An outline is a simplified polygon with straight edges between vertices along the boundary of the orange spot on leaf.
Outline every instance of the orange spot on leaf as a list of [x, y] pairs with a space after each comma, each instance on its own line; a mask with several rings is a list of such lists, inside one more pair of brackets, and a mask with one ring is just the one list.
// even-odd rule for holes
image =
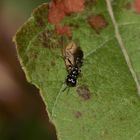
[[85, 1], [83, 0], [62, 0], [64, 4], [65, 9], [65, 13], [68, 14], [75, 13], [76, 12], [80, 12], [84, 10], [85, 6], [84, 5]]
[[58, 23], [65, 17], [65, 13], [63, 9], [64, 9], [63, 6], [63, 4], [59, 2], [51, 2], [49, 8], [48, 17], [48, 21], [53, 24], [57, 24]]
[[99, 33], [99, 31], [103, 28], [105, 28], [108, 24], [105, 19], [104, 16], [100, 15], [93, 15], [89, 17], [88, 21], [92, 28], [98, 33]]
[[85, 0], [53, 0], [50, 4], [49, 8], [48, 17], [48, 21], [53, 24], [57, 24], [61, 22], [61, 21], [65, 16], [70, 14], [73, 13], [79, 12], [83, 10], [84, 10], [84, 4]]
[[57, 25], [55, 31], [56, 29], [56, 33], [62, 35], [71, 36], [72, 35], [71, 30], [69, 26], [63, 26], [63, 27], [59, 25]]
[[137, 13], [140, 13], [140, 0], [135, 0], [134, 3], [134, 7]]

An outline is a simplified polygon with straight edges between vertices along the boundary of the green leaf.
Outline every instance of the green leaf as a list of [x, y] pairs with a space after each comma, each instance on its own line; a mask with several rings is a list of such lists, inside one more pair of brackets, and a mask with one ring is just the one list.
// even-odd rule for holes
[[[138, 26], [140, 22], [140, 16], [130, 9], [126, 9], [125, 6], [131, 0], [122, 0], [112, 1], [112, 8], [109, 0], [101, 0], [92, 6], [92, 2], [83, 12], [66, 17], [61, 24], [64, 25], [73, 25], [73, 40], [78, 39], [81, 47], [84, 53], [84, 62], [81, 69], [82, 73], [82, 76], [78, 78], [78, 82], [76, 87], [64, 90], [65, 86], [65, 79], [67, 75], [67, 71], [62, 55], [61, 50], [63, 46], [59, 43], [61, 37], [55, 34], [53, 25], [49, 24], [47, 20], [48, 6], [47, 4], [43, 4], [34, 11], [31, 17], [19, 30], [16, 35], [15, 40], [19, 59], [23, 69], [29, 82], [37, 86], [40, 90], [40, 92], [46, 106], [50, 119], [56, 127], [57, 135], [59, 140], [119, 140], [140, 140], [140, 101], [137, 92], [139, 87], [140, 77], [140, 65], [138, 61], [140, 58], [140, 26]], [[108, 25], [100, 30], [98, 33], [88, 24], [88, 17], [95, 14], [104, 16]]]

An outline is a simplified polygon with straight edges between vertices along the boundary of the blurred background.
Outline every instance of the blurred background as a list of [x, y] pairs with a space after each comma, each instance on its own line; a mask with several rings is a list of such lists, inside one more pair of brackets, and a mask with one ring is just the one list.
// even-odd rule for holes
[[40, 96], [37, 88], [27, 82], [24, 74], [22, 70], [18, 61], [14, 43], [12, 42], [12, 38], [15, 34], [16, 30], [29, 18], [33, 9], [42, 3], [49, 0], [0, 0], [0, 140], [39, 140], [56, 140], [55, 130], [52, 124], [49, 122], [47, 114], [45, 110], [45, 107]]

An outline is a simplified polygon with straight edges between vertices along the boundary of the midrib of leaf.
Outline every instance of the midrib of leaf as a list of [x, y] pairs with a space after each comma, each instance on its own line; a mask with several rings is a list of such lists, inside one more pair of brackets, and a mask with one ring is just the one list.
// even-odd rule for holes
[[107, 8], [108, 11], [112, 21], [115, 31], [115, 35], [121, 49], [124, 56], [129, 69], [136, 84], [137, 89], [139, 96], [140, 94], [140, 84], [138, 80], [138, 78], [133, 67], [130, 59], [124, 44], [122, 40], [121, 34], [120, 34], [119, 30], [118, 25], [114, 16], [114, 15], [111, 4], [111, 0], [106, 0]]

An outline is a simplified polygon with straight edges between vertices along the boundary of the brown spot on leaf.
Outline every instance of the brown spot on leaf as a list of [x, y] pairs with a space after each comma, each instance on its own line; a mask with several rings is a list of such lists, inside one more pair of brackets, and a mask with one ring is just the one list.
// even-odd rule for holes
[[95, 5], [97, 2], [97, 0], [85, 0], [85, 6], [89, 8], [92, 8], [94, 4]]
[[77, 92], [80, 97], [81, 97], [85, 100], [89, 100], [91, 96], [91, 95], [90, 91], [88, 87], [84, 85], [80, 86], [77, 87]]
[[108, 24], [104, 16], [102, 15], [93, 15], [89, 17], [88, 20], [88, 21], [91, 26], [96, 32], [97, 33], [98, 33], [102, 30], [101, 29], [105, 28]]
[[132, 3], [129, 2], [125, 4], [124, 7], [125, 9], [130, 10], [132, 7]]
[[48, 9], [49, 5], [47, 3], [43, 4], [37, 8], [35, 10], [34, 8], [33, 15], [36, 21], [39, 26], [46, 26], [44, 25], [48, 22], [45, 21], [47, 21], [48, 13]]
[[59, 41], [57, 40], [59, 40], [56, 33], [54, 31], [50, 31], [48, 30], [43, 32], [39, 35], [39, 39], [43, 47], [48, 48], [58, 48], [59, 46]]
[[51, 66], [55, 66], [56, 64], [54, 60], [51, 61]]
[[74, 114], [76, 118], [80, 118], [82, 115], [83, 114], [79, 111], [75, 112]]

